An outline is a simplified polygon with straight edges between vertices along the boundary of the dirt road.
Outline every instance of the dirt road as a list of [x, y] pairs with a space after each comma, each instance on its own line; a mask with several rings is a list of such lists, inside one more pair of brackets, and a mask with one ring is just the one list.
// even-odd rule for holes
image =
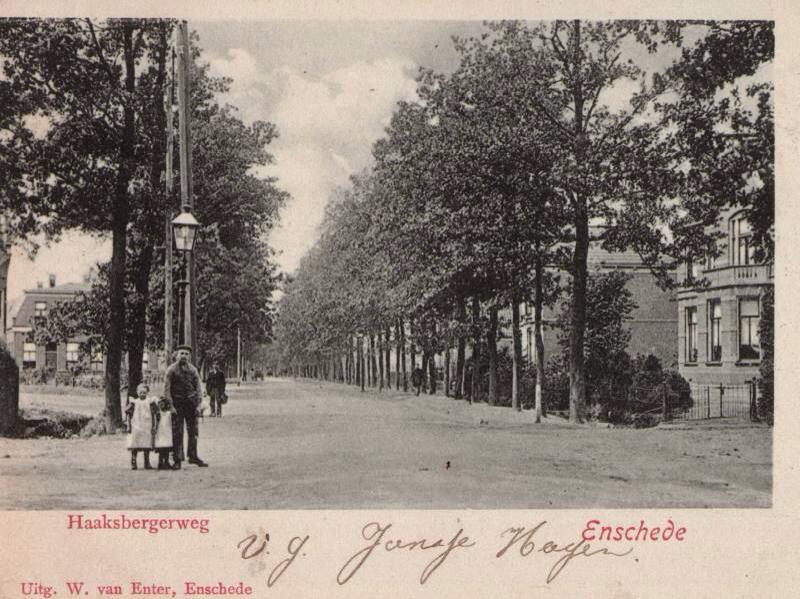
[[[411, 508], [768, 507], [771, 501], [771, 429], [752, 425], [716, 423], [673, 429], [612, 429], [591, 425], [573, 426], [556, 417], [536, 426], [531, 414], [448, 399], [392, 392], [360, 391], [352, 387], [275, 379], [233, 388], [223, 419], [204, 419], [200, 425], [200, 456], [211, 464], [206, 470], [187, 465], [179, 472], [131, 471], [123, 435], [73, 439], [0, 440], [0, 509], [173, 509]], [[23, 394], [21, 401], [96, 413], [102, 408], [102, 397], [38, 396]]]

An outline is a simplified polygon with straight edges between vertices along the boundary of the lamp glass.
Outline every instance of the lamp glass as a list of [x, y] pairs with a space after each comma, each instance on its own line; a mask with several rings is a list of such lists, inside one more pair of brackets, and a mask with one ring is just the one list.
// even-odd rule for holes
[[197, 231], [199, 224], [192, 214], [187, 209], [172, 221], [172, 226], [176, 249], [179, 251], [188, 252], [193, 251]]

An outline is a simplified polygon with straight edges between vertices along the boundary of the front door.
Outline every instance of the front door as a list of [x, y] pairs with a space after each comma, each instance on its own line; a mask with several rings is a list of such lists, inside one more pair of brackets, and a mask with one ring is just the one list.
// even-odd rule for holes
[[47, 343], [45, 350], [45, 366], [48, 370], [52, 368], [54, 371], [57, 367], [57, 343]]

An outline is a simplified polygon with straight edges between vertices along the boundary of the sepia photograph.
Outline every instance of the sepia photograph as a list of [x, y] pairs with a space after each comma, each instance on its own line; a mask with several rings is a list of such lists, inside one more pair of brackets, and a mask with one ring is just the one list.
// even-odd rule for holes
[[0, 510], [423, 510], [772, 508], [775, 318], [775, 23], [771, 20], [540, 20], [119, 18], [93, 17], [0, 19]]

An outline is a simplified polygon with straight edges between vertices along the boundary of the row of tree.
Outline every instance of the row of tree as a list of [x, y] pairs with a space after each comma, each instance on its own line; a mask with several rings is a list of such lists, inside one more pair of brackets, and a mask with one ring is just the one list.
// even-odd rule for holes
[[[536, 406], [540, 411], [543, 374], [542, 309], [568, 292], [567, 355], [571, 420], [581, 420], [585, 406], [589, 245], [596, 243], [610, 251], [635, 250], [663, 286], [675, 285], [676, 265], [723, 251], [716, 242], [719, 213], [730, 205], [744, 206], [753, 225], [760, 259], [772, 259], [774, 158], [772, 84], [762, 77], [775, 52], [771, 22], [589, 22], [577, 21], [531, 24], [517, 22], [490, 23], [481, 37], [454, 40], [461, 61], [449, 75], [423, 69], [418, 76], [418, 101], [399, 103], [384, 137], [373, 146], [375, 165], [331, 199], [318, 241], [284, 290], [276, 330], [281, 365], [318, 373], [324, 363], [341, 364], [339, 378], [347, 378], [347, 364], [360, 364], [355, 342], [394, 348], [398, 360], [404, 359], [407, 344], [429, 364], [433, 355], [451, 347], [456, 350], [456, 381], [463, 380], [467, 338], [472, 339], [472, 361], [479, 364], [483, 351], [495, 362], [499, 311], [508, 306], [512, 341], [512, 404], [517, 406], [521, 362], [520, 303], [533, 304], [536, 327]], [[644, 71], [646, 57], [670, 51], [676, 58], [658, 73]], [[480, 397], [479, 377], [472, 376], [471, 399]]]
[[[142, 378], [142, 358], [145, 348], [163, 347], [165, 218], [178, 212], [179, 200], [166, 192], [167, 110], [172, 110], [171, 91], [175, 58], [172, 41], [174, 20], [128, 19], [98, 21], [90, 19], [44, 20], [0, 20], [0, 56], [3, 76], [0, 80], [0, 210], [7, 214], [18, 242], [42, 233], [50, 240], [69, 228], [112, 238], [111, 262], [101, 265], [90, 291], [50, 311], [46, 320], [37, 323], [35, 334], [39, 341], [63, 341], [82, 334], [90, 336], [85, 351], [106, 353], [105, 388], [108, 425], [120, 426], [120, 373], [123, 353], [128, 351], [128, 385], [134, 388]], [[266, 146], [278, 135], [273, 125], [262, 121], [245, 126], [232, 107], [220, 106], [215, 97], [229, 88], [230, 80], [210, 77], [195, 42], [191, 58], [191, 113], [194, 169], [194, 213], [202, 225], [196, 249], [199, 362], [234, 352], [237, 326], [256, 343], [270, 338], [272, 321], [272, 292], [278, 280], [271, 250], [264, 240], [286, 198], [274, 180], [253, 176], [252, 168], [272, 162]], [[177, 151], [173, 172], [178, 173]]]

